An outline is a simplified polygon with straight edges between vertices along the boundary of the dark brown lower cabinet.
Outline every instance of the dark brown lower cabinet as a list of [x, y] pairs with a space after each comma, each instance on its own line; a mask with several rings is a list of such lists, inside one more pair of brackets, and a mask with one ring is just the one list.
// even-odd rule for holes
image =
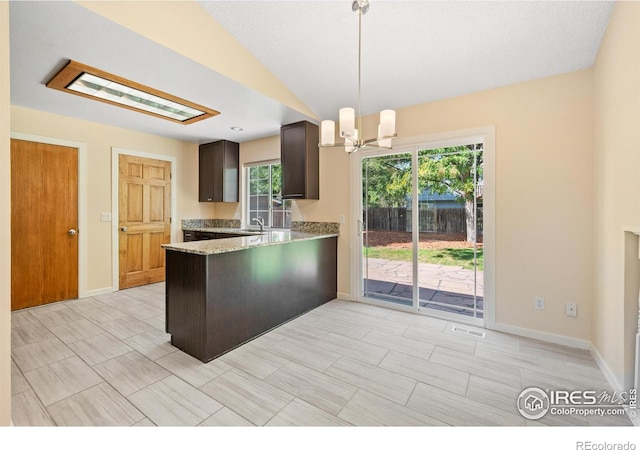
[[171, 334], [171, 344], [202, 361], [207, 362], [248, 341], [310, 310], [336, 298], [337, 292], [337, 237], [325, 238], [285, 243], [211, 255], [201, 255], [166, 249], [166, 331]]

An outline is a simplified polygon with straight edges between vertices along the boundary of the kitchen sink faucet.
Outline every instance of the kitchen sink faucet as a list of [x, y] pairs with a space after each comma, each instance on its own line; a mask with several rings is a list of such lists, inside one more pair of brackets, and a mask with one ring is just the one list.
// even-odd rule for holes
[[262, 218], [254, 218], [253, 221], [257, 223], [259, 223], [258, 224], [260, 228], [260, 232], [262, 233], [264, 228], [264, 219]]

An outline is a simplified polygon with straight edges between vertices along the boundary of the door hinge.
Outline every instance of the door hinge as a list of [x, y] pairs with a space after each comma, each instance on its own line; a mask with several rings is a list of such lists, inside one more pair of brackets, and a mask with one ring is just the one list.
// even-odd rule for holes
[[172, 217], [170, 217], [170, 221], [169, 221], [171, 225], [172, 221]]

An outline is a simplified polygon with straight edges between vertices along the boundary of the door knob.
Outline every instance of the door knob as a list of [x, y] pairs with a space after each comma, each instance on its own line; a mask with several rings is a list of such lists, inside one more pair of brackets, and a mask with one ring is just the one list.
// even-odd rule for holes
[[123, 232], [127, 232], [128, 228], [126, 227], [121, 227], [121, 231]]
[[72, 236], [77, 234], [77, 231], [74, 229], [70, 229], [68, 232], [69, 235]]

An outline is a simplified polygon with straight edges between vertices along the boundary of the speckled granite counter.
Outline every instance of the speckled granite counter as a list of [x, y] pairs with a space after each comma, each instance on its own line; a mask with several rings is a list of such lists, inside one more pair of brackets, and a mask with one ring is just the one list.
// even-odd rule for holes
[[197, 226], [185, 226], [181, 229], [184, 231], [195, 231], [216, 233], [235, 234], [241, 235], [252, 236], [258, 234], [258, 230], [252, 231], [243, 230], [238, 228], [228, 227], [217, 227], [213, 226], [209, 227]]
[[190, 229], [213, 228], [233, 228], [237, 229], [241, 227], [241, 221], [238, 219], [184, 219], [181, 221], [182, 229], [185, 230]]
[[[210, 255], [237, 251], [255, 247], [259, 247], [289, 243], [309, 240], [329, 238], [338, 236], [338, 234], [330, 234], [308, 233], [289, 231], [274, 231], [266, 231], [262, 234], [252, 233], [245, 237], [240, 237], [167, 244], [162, 245], [165, 249], [201, 255]], [[232, 229], [213, 228], [207, 229], [197, 228], [198, 231], [224, 232], [240, 234], [240, 230]]]

